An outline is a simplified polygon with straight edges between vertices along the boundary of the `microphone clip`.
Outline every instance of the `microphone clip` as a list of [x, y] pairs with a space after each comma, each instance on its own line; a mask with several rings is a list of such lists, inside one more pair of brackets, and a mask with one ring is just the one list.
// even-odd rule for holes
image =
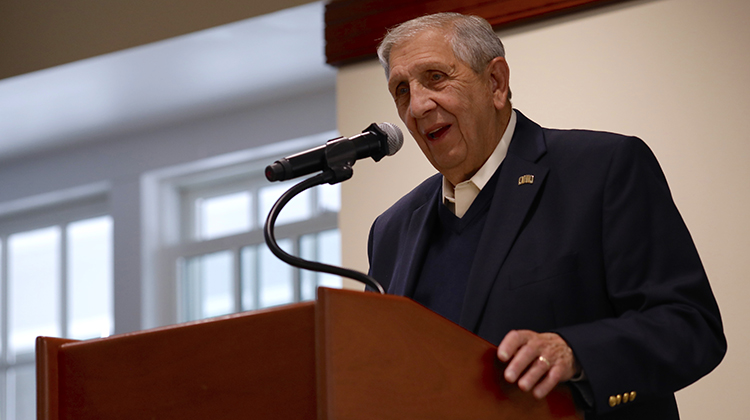
[[331, 185], [345, 181], [349, 179], [353, 176], [353, 166], [356, 161], [356, 150], [352, 143], [343, 137], [336, 139], [330, 140], [326, 143], [325, 150], [326, 168], [324, 171], [324, 181]]
[[[357, 151], [354, 143], [343, 137], [326, 141], [325, 150], [326, 168], [323, 172], [331, 172], [331, 175], [326, 175], [326, 181], [330, 184], [334, 184], [345, 181], [351, 178], [353, 174], [353, 166], [357, 159]], [[370, 156], [375, 162], [379, 162], [386, 154], [389, 149], [387, 140], [388, 136], [376, 123], [373, 123], [361, 132], [363, 133], [374, 132], [378, 134], [380, 146], [370, 150]]]

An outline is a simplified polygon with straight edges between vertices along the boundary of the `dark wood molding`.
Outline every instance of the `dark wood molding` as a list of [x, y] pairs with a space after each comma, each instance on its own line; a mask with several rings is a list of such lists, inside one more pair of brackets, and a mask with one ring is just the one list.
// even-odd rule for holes
[[431, 0], [427, 1], [409, 0], [333, 0], [326, 5], [325, 20], [326, 59], [328, 64], [339, 66], [353, 62], [374, 57], [377, 45], [384, 35], [387, 28], [415, 17], [438, 12], [456, 12], [481, 16], [489, 21], [496, 30], [562, 14], [569, 13], [613, 3], [621, 0]]
[[7, 78], [143, 45], [250, 18], [309, 3], [311, 0], [238, 1], [234, 0], [138, 0], [116, 1], [82, 0], [35, 0], [31, 1], [9, 0], [0, 0], [0, 79]]

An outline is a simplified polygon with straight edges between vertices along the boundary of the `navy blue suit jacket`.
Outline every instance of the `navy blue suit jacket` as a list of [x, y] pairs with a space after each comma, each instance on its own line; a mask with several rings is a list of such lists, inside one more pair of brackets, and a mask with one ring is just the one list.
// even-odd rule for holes
[[[497, 182], [488, 217], [471, 270], [459, 324], [496, 345], [512, 329], [557, 332], [568, 342], [587, 375], [594, 406], [586, 418], [670, 419], [678, 417], [673, 393], [711, 371], [724, 356], [726, 348], [719, 311], [692, 239], [676, 207], [659, 164], [647, 146], [637, 138], [593, 131], [544, 129], [518, 112], [517, 126]], [[402, 198], [373, 223], [369, 240], [370, 274], [392, 294], [412, 296], [429, 243], [441, 197], [441, 175], [436, 174]], [[627, 403], [616, 400], [627, 393]]]

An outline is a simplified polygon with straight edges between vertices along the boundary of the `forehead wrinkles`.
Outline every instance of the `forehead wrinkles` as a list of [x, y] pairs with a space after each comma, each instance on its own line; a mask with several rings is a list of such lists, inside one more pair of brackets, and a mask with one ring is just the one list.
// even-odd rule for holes
[[415, 51], [405, 51], [401, 54], [394, 54], [393, 57], [397, 60], [391, 60], [392, 65], [390, 76], [388, 82], [389, 88], [393, 88], [399, 84], [415, 79], [419, 80], [422, 76], [431, 71], [439, 71], [449, 74], [456, 72], [457, 61], [452, 54], [446, 55], [435, 49], [424, 49], [420, 48]]

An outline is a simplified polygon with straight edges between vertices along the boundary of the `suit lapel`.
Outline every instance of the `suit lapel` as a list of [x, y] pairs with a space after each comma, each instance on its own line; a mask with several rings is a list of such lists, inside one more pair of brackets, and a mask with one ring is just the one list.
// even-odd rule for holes
[[[405, 252], [399, 259], [394, 271], [394, 277], [387, 292], [391, 294], [412, 297], [415, 289], [417, 280], [428, 249], [430, 234], [436, 220], [437, 214], [438, 195], [440, 194], [439, 186], [428, 200], [415, 210], [412, 214], [405, 237], [407, 241], [404, 247]], [[442, 180], [439, 176], [435, 178]]]
[[[535, 163], [546, 151], [543, 134], [540, 127], [517, 112], [518, 122], [506, 157], [500, 169], [499, 176], [487, 218], [470, 273], [461, 316], [459, 324], [468, 330], [475, 331], [480, 320], [492, 287], [534, 201], [541, 189], [548, 171], [546, 167]], [[529, 176], [533, 176], [533, 182]]]

